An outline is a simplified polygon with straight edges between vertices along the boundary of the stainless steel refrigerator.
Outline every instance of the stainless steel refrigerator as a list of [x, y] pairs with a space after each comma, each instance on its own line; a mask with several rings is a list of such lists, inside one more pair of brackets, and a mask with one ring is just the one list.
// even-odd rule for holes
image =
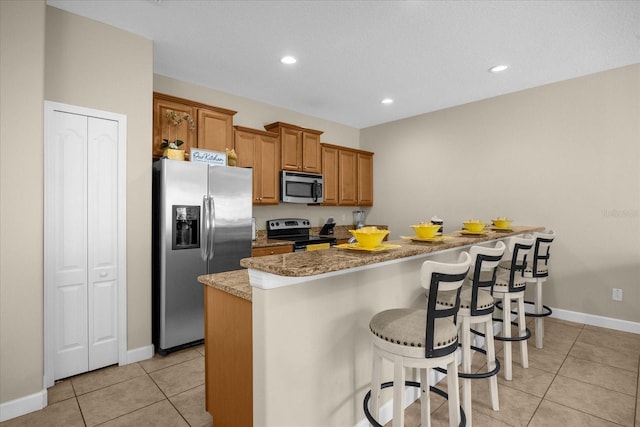
[[196, 280], [201, 275], [240, 269], [239, 259], [251, 257], [252, 180], [252, 169], [209, 165], [202, 163], [160, 159], [153, 164], [153, 265], [152, 284], [153, 341], [157, 352], [162, 354], [202, 342], [204, 338], [204, 286]]

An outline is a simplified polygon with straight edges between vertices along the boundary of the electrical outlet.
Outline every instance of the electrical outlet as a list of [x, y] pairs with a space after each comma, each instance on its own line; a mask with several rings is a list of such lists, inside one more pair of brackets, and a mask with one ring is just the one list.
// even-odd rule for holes
[[617, 288], [613, 288], [612, 293], [612, 299], [615, 301], [622, 301], [623, 299], [623, 293], [622, 289]]

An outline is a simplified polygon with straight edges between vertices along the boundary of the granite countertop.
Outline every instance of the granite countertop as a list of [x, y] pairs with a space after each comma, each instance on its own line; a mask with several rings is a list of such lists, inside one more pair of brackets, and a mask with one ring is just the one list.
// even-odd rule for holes
[[[248, 269], [253, 269], [277, 275], [289, 277], [299, 277], [310, 276], [414, 256], [421, 255], [498, 239], [521, 234], [544, 230], [544, 227], [530, 226], [514, 226], [512, 231], [506, 232], [489, 231], [483, 235], [473, 236], [462, 235], [458, 232], [445, 235], [446, 239], [442, 242], [437, 243], [421, 242], [404, 239], [385, 242], [388, 244], [398, 245], [399, 247], [384, 251], [375, 252], [334, 248], [324, 250], [308, 252], [298, 252], [241, 259], [241, 266]], [[251, 301], [251, 289], [247, 269], [228, 272], [201, 276], [197, 280], [206, 285], [211, 286], [247, 300]]]
[[272, 255], [264, 257], [248, 258], [241, 260], [241, 266], [281, 276], [298, 277], [310, 276], [357, 267], [444, 250], [526, 233], [543, 230], [543, 227], [525, 226], [514, 226], [512, 231], [506, 232], [489, 231], [483, 235], [471, 236], [463, 235], [458, 232], [446, 235], [446, 239], [441, 243], [418, 242], [407, 239], [403, 239], [385, 242], [388, 244], [400, 245], [399, 247], [389, 250], [376, 252], [335, 248], [321, 251], [305, 252]]
[[244, 269], [238, 270], [200, 276], [196, 279], [201, 283], [210, 286], [238, 297], [250, 301], [252, 300], [252, 289], [249, 281], [248, 270]]

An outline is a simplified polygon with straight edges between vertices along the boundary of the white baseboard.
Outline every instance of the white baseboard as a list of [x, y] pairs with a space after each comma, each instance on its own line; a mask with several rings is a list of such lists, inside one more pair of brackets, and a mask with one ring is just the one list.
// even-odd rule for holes
[[0, 404], [0, 422], [2, 422], [45, 408], [47, 405], [47, 390], [44, 389], [39, 392]]
[[126, 359], [125, 363], [120, 363], [120, 365], [124, 365], [133, 363], [149, 359], [153, 357], [155, 352], [153, 344], [148, 346], [140, 347], [132, 350], [128, 350], [126, 354]]
[[550, 317], [589, 325], [602, 327], [632, 333], [640, 334], [640, 323], [595, 315], [583, 313], [560, 309], [552, 308], [552, 313]]
[[[0, 422], [15, 418], [47, 407], [47, 391], [45, 387], [42, 391], [10, 401], [0, 404]], [[119, 363], [121, 365], [125, 365], [149, 359], [154, 356], [154, 346], [150, 345], [130, 350], [126, 352], [126, 360]]]

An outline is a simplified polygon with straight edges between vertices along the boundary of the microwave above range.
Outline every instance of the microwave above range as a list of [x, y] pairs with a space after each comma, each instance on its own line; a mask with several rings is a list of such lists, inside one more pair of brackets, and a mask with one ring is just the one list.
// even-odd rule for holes
[[316, 204], [323, 202], [323, 176], [320, 174], [286, 171], [281, 171], [280, 190], [280, 202], [291, 203]]

